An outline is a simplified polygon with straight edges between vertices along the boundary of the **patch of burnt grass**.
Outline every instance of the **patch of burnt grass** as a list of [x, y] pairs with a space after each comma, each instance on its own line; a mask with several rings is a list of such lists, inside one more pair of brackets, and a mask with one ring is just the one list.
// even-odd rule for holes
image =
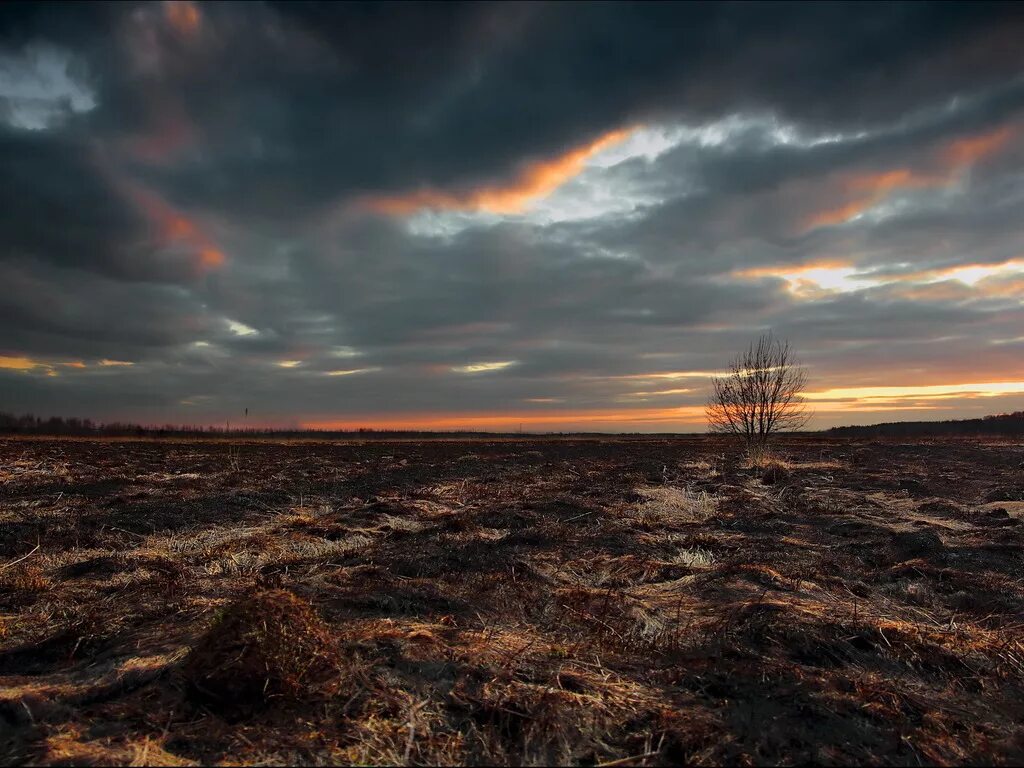
[[916, 531], [905, 531], [894, 533], [891, 538], [890, 547], [893, 555], [898, 561], [926, 557], [934, 557], [942, 554], [945, 550], [945, 546], [938, 534], [931, 530], [920, 530]]
[[85, 576], [101, 577], [114, 575], [124, 569], [124, 557], [116, 555], [102, 555], [72, 563], [58, 570], [58, 575], [63, 579], [73, 579]]
[[184, 568], [180, 563], [163, 556], [144, 557], [122, 554], [96, 556], [67, 565], [57, 571], [60, 579], [76, 579], [86, 577], [97, 579], [108, 578], [117, 574], [145, 569], [170, 578], [178, 578], [182, 576]]
[[5, 571], [0, 571], [0, 609], [9, 610], [15, 610], [29, 606], [36, 602], [50, 586], [49, 581], [38, 568], [28, 565]]
[[308, 602], [285, 590], [268, 590], [255, 593], [231, 605], [216, 621], [185, 660], [183, 670], [190, 699], [227, 719], [244, 717], [275, 699], [301, 699], [321, 688], [335, 673], [340, 663], [338, 646], [330, 631]]
[[[0, 764], [157, 763], [182, 759], [204, 764], [790, 764], [1020, 763], [1021, 624], [1024, 605], [1019, 569], [1024, 529], [1010, 500], [979, 508], [985, 492], [1013, 495], [1020, 486], [1020, 444], [841, 442], [809, 437], [786, 441], [782, 472], [744, 463], [735, 447], [720, 439], [311, 444], [245, 443], [242, 470], [226, 474], [229, 443], [0, 442], [0, 457], [15, 467], [67, 464], [67, 480], [41, 491], [32, 476], [2, 476], [4, 500], [21, 500], [0, 520], [0, 599], [22, 604], [0, 607], [0, 677], [10, 691], [0, 705]], [[922, 492], [893, 494], [903, 476], [922, 482]], [[229, 606], [197, 626], [194, 619], [212, 604]], [[823, 473], [826, 456], [844, 462], [846, 470]], [[691, 514], [703, 498], [714, 501], [713, 514]], [[536, 447], [544, 454], [527, 464], [522, 450]], [[255, 589], [234, 602], [252, 577]]]
[[1001, 486], [991, 489], [982, 496], [982, 500], [987, 503], [1005, 501], [1019, 501], [1024, 500], [1024, 487], [1016, 485], [1008, 485], [1006, 486]]
[[88, 612], [52, 630], [8, 650], [0, 652], [0, 675], [15, 675], [34, 676], [48, 674], [96, 654], [110, 636], [109, 631], [98, 613]]

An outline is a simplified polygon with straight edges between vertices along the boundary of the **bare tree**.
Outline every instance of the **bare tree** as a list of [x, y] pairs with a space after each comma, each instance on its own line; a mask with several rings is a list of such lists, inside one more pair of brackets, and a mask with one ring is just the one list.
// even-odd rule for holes
[[747, 349], [732, 361], [727, 374], [712, 379], [713, 392], [705, 410], [711, 432], [736, 435], [742, 438], [750, 451], [763, 450], [773, 433], [800, 429], [810, 417], [801, 394], [806, 385], [806, 372], [797, 362], [787, 341], [779, 341], [769, 332], [750, 344]]

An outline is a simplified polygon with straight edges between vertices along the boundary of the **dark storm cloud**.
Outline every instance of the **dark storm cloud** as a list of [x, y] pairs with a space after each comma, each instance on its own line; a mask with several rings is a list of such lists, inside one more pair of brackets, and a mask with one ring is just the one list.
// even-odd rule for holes
[[[934, 376], [981, 338], [986, 372], [1013, 359], [1015, 289], [1002, 274], [973, 288], [889, 283], [800, 292], [786, 270], [801, 265], [847, 263], [890, 276], [1013, 259], [1024, 253], [1020, 229], [1024, 82], [1024, 13], [1014, 4], [331, 4], [145, 4], [6, 5], [0, 11], [0, 285], [0, 362], [9, 406], [207, 422], [246, 406], [282, 423], [311, 415], [552, 409], [700, 404], [702, 379], [629, 380], [639, 374], [714, 370], [753, 333], [772, 325], [801, 343], [827, 386], [892, 361], [886, 340], [913, 340], [915, 367]], [[641, 152], [610, 166], [557, 165], [595, 140], [638, 125], [664, 126], [673, 137], [655, 159]], [[474, 210], [474, 190], [544, 189], [562, 187], [583, 212], [557, 216], [558, 201], [519, 213]], [[416, 219], [415, 205], [393, 216], [369, 214], [359, 201], [419, 194], [438, 202], [437, 224]], [[529, 186], [529, 169], [554, 173], [555, 183]], [[135, 366], [103, 367], [103, 359], [131, 361]]]
[[98, 269], [116, 267], [118, 254], [125, 246], [124, 237], [137, 238], [138, 221], [89, 166], [87, 149], [82, 145], [39, 132], [15, 131], [9, 129], [0, 134], [0, 156], [4, 161], [4, 182], [0, 190], [0, 225], [4, 233], [5, 255], [34, 256], [68, 264], [81, 260]]
[[788, 119], [824, 126], [874, 126], [958, 94], [1003, 82], [1021, 68], [1020, 37], [1024, 16], [1014, 4], [879, 4], [866, 10], [834, 4], [624, 4], [313, 5], [285, 3], [279, 6], [202, 4], [195, 30], [169, 29], [159, 5], [74, 9], [69, 20], [53, 9], [18, 8], [5, 12], [8, 44], [51, 36], [81, 54], [97, 82], [101, 107], [90, 118], [100, 131], [124, 133], [194, 129], [199, 149], [179, 163], [150, 170], [175, 199], [266, 215], [305, 212], [309, 206], [361, 191], [400, 190], [420, 185], [461, 186], [505, 175], [524, 158], [548, 156], [615, 127], [664, 115], [709, 116], [726, 111], [772, 109]]
[[0, 131], [0, 160], [6, 173], [0, 191], [0, 229], [4, 234], [4, 257], [39, 260], [70, 268], [77, 268], [128, 281], [186, 282], [195, 274], [195, 260], [187, 253], [165, 249], [159, 220], [148, 219], [132, 199], [133, 189], [110, 178], [103, 168], [103, 159], [82, 142], [64, 140], [46, 131]]
[[28, 260], [0, 260], [0, 324], [4, 329], [0, 354], [20, 350], [31, 353], [64, 357], [92, 357], [135, 358], [191, 340], [210, 331], [211, 320], [199, 301], [175, 286], [157, 283], [132, 284], [127, 290], [122, 282], [71, 267], [55, 266]]

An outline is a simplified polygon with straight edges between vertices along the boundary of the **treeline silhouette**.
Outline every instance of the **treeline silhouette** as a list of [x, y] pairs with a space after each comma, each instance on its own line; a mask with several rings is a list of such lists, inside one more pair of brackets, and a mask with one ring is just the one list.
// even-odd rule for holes
[[981, 418], [939, 421], [913, 421], [881, 423], [872, 425], [833, 427], [825, 432], [830, 436], [853, 437], [868, 437], [891, 436], [899, 437], [930, 436], [954, 436], [958, 435], [971, 436], [1024, 436], [1024, 411], [1012, 413], [986, 416]]
[[[160, 426], [118, 422], [102, 423], [83, 418], [39, 417], [32, 414], [18, 416], [0, 411], [0, 435], [81, 436], [114, 437], [165, 437], [270, 438], [279, 439], [311, 437], [328, 439], [356, 437], [370, 439], [401, 437], [405, 438], [484, 437], [507, 437], [522, 434], [526, 436], [537, 433], [449, 430], [442, 431], [381, 429], [366, 427], [344, 430], [211, 426], [165, 424]], [[598, 435], [602, 433], [568, 432], [548, 432], [540, 434], [560, 436]]]
[[44, 418], [32, 414], [16, 415], [0, 411], [0, 434], [22, 434], [68, 436], [136, 436], [157, 435], [238, 434], [269, 433], [273, 430], [245, 430], [189, 425], [169, 425], [157, 426], [123, 422], [100, 423], [87, 418], [53, 416]]
[[[229, 437], [246, 438], [359, 437], [369, 439], [395, 437], [506, 437], [524, 433], [512, 432], [449, 430], [444, 431], [379, 429], [367, 427], [340, 430], [184, 425], [146, 425], [124, 422], [100, 423], [87, 418], [39, 417], [32, 414], [16, 415], [0, 411], [0, 435], [147, 437]], [[819, 433], [835, 437], [869, 437], [892, 436], [898, 437], [964, 435], [1024, 436], [1024, 411], [963, 420], [890, 422], [868, 425], [834, 427]], [[525, 433], [564, 436], [601, 435], [595, 432], [548, 432], [544, 433]], [[669, 436], [695, 433], [643, 433], [644, 437]], [[642, 433], [622, 433], [622, 436], [637, 435]]]

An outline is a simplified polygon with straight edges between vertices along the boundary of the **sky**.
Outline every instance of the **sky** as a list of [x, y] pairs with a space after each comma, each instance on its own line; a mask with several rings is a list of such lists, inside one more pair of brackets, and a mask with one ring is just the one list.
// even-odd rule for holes
[[789, 341], [807, 370], [811, 426], [960, 418], [1024, 408], [1024, 3], [406, 4], [178, 3], [3, 4], [0, 19], [0, 410], [142, 422], [268, 426], [669, 432], [702, 430], [710, 380], [753, 338], [769, 330]]

